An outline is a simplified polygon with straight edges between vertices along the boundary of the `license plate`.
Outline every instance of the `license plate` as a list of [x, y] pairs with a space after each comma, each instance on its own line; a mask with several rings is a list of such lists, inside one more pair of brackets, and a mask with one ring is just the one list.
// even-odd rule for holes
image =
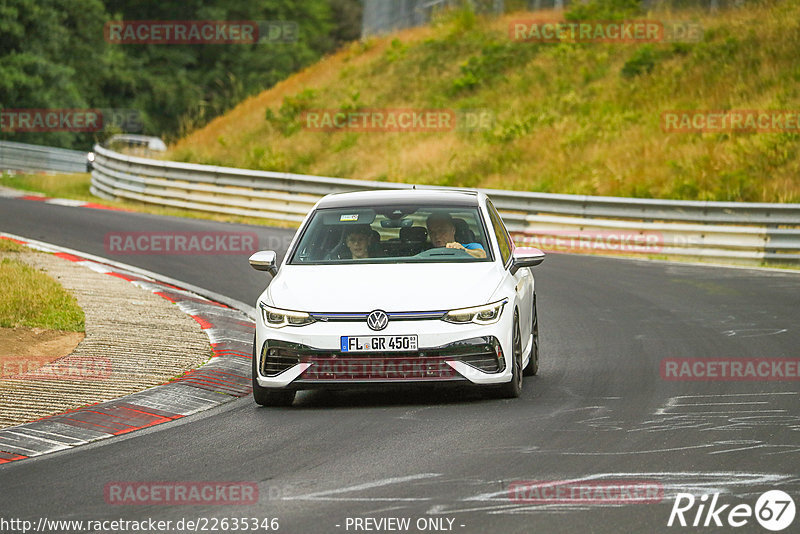
[[341, 336], [341, 351], [350, 353], [359, 352], [388, 352], [411, 351], [417, 350], [417, 335], [397, 335], [395, 336]]

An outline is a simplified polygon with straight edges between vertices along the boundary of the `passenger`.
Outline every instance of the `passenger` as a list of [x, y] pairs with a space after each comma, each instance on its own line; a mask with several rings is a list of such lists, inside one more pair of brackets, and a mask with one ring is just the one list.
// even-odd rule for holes
[[475, 258], [486, 258], [486, 252], [481, 244], [477, 243], [460, 243], [455, 240], [455, 233], [456, 229], [452, 218], [449, 214], [441, 213], [434, 213], [428, 217], [426, 223], [430, 240], [434, 248], [439, 248], [443, 247], [463, 250]]
[[369, 248], [373, 237], [372, 230], [369, 225], [365, 225], [360, 224], [346, 228], [345, 233], [345, 243], [350, 252], [352, 259], [364, 259], [370, 257]]

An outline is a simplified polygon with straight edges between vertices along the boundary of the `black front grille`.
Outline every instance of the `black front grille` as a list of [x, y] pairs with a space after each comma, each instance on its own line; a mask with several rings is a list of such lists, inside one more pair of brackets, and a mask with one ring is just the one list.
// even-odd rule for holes
[[298, 380], [320, 380], [343, 379], [349, 380], [412, 379], [457, 379], [461, 378], [444, 360], [457, 360], [487, 373], [501, 372], [506, 368], [499, 342], [496, 338], [487, 336], [457, 342], [440, 347], [410, 352], [374, 353], [355, 353], [319, 350], [300, 344], [268, 339], [262, 350], [260, 368], [262, 376], [275, 376], [302, 362], [314, 363]]
[[378, 381], [401, 381], [460, 380], [464, 379], [454, 369], [447, 364], [445, 358], [383, 356], [359, 357], [348, 356], [341, 358], [320, 358], [310, 357], [302, 360], [312, 364], [300, 377], [300, 381], [325, 381], [338, 380], [359, 382]]

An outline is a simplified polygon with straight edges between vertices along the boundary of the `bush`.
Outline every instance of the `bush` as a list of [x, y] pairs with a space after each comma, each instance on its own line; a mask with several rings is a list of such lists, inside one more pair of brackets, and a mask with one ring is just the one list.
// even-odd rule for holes
[[305, 89], [296, 95], [285, 97], [277, 115], [269, 107], [265, 113], [265, 119], [274, 126], [286, 137], [290, 136], [300, 130], [300, 124], [299, 117], [302, 112], [311, 108], [317, 93], [312, 89]]
[[494, 77], [500, 76], [507, 70], [525, 63], [535, 54], [538, 48], [528, 43], [488, 43], [483, 46], [479, 55], [472, 56], [460, 66], [461, 76], [455, 79], [452, 86], [453, 94], [466, 89], [472, 89], [486, 82], [492, 81]]
[[662, 52], [658, 51], [650, 44], [645, 44], [640, 47], [624, 65], [621, 70], [621, 75], [626, 78], [631, 78], [643, 74], [649, 74], [654, 68], [656, 64], [664, 55]]
[[577, 3], [571, 4], [569, 9], [565, 13], [566, 20], [575, 21], [588, 20], [617, 21], [635, 17], [643, 13], [643, 9], [641, 4], [641, 0], [591, 0], [587, 3]]

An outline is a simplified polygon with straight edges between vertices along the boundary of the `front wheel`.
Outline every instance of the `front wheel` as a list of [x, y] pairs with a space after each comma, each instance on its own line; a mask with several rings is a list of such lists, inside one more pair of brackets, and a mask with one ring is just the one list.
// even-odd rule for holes
[[266, 388], [259, 385], [257, 381], [257, 369], [258, 361], [256, 347], [256, 338], [254, 335], [253, 346], [252, 369], [252, 379], [253, 397], [256, 404], [263, 406], [282, 407], [291, 406], [294, 401], [296, 392], [292, 390], [270, 388]]
[[535, 295], [534, 298], [532, 328], [532, 344], [531, 355], [527, 364], [523, 371], [523, 376], [534, 376], [538, 373], [539, 365], [539, 344], [537, 308]]
[[519, 325], [519, 313], [515, 311], [513, 327], [512, 348], [513, 346], [512, 361], [512, 377], [510, 381], [500, 387], [499, 393], [502, 398], [516, 398], [520, 396], [522, 388], [522, 354], [521, 337]]

